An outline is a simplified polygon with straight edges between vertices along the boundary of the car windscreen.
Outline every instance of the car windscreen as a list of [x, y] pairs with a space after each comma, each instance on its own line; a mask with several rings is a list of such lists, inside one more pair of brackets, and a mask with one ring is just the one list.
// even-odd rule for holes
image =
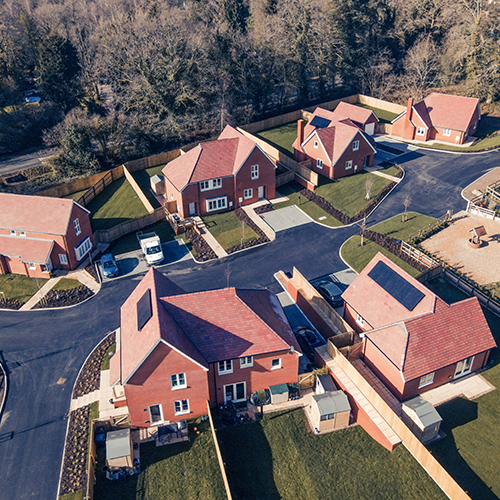
[[110, 268], [115, 267], [115, 263], [114, 262], [110, 260], [111, 261], [104, 261], [103, 263], [103, 267], [106, 268]]
[[157, 246], [149, 247], [147, 249], [147, 254], [150, 255], [155, 254], [160, 252], [161, 250], [160, 246], [156, 245]]

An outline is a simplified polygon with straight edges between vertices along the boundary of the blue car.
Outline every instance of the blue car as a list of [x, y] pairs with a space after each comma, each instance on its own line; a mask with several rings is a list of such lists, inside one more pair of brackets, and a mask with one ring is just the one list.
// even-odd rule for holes
[[104, 276], [106, 278], [118, 276], [119, 270], [114, 256], [110, 253], [107, 254], [104, 254], [101, 258], [101, 264]]

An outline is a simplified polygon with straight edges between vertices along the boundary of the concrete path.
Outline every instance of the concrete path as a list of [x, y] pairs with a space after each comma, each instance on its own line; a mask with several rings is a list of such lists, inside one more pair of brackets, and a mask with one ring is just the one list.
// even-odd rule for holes
[[375, 175], [385, 178], [397, 183], [401, 182], [402, 179], [394, 176], [389, 175], [376, 170], [371, 172], [372, 173]]
[[83, 270], [77, 270], [67, 274], [69, 275], [65, 277], [76, 279], [81, 283], [91, 290], [94, 294], [99, 292], [101, 285], [94, 280], [88, 273]]
[[302, 210], [293, 204], [292, 206], [287, 207], [262, 214], [262, 217], [267, 224], [276, 232], [281, 231], [305, 224], [312, 222], [312, 219], [307, 216]]
[[435, 406], [439, 405], [452, 399], [463, 396], [471, 400], [496, 389], [492, 384], [479, 374], [472, 374], [430, 390], [420, 395], [423, 397], [423, 398]]
[[79, 398], [71, 400], [70, 411], [74, 411], [75, 410], [86, 406], [94, 402], [99, 400], [100, 390], [96, 390], [92, 392], [79, 397]]
[[275, 233], [271, 227], [262, 219], [260, 215], [256, 214], [254, 210], [255, 207], [260, 206], [265, 203], [259, 202], [242, 208], [249, 217], [264, 233], [270, 241], [274, 241], [276, 237]]
[[228, 254], [219, 243], [211, 233], [206, 229], [202, 220], [199, 216], [195, 216], [194, 219], [198, 227], [202, 226], [201, 227], [202, 231], [201, 235], [206, 242], [212, 249], [216, 254], [218, 258], [222, 258], [228, 256]]
[[60, 276], [56, 278], [52, 278], [47, 281], [40, 289], [40, 290], [33, 295], [19, 310], [24, 311], [30, 310], [46, 295], [61, 278]]

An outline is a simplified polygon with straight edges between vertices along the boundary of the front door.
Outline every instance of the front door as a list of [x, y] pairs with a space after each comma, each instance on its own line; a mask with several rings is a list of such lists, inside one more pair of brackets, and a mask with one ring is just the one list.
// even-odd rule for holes
[[454, 379], [461, 377], [470, 373], [471, 371], [472, 366], [474, 358], [474, 356], [473, 356], [457, 363], [455, 372], [454, 377]]
[[194, 201], [193, 203], [189, 203], [189, 215], [191, 216], [196, 215], [196, 204]]
[[240, 382], [242, 383], [231, 384], [224, 386], [225, 401], [229, 401], [238, 402], [246, 400], [246, 382]]
[[265, 194], [264, 186], [260, 186], [259, 188], [258, 186], [258, 197], [259, 199], [263, 199]]

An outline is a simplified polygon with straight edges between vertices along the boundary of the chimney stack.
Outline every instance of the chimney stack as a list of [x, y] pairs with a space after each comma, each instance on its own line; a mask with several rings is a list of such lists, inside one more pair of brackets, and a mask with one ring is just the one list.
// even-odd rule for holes
[[304, 129], [305, 123], [304, 125], [304, 120], [300, 119], [299, 119], [297, 123], [297, 130], [298, 144], [299, 148], [301, 148], [301, 146], [304, 140]]

